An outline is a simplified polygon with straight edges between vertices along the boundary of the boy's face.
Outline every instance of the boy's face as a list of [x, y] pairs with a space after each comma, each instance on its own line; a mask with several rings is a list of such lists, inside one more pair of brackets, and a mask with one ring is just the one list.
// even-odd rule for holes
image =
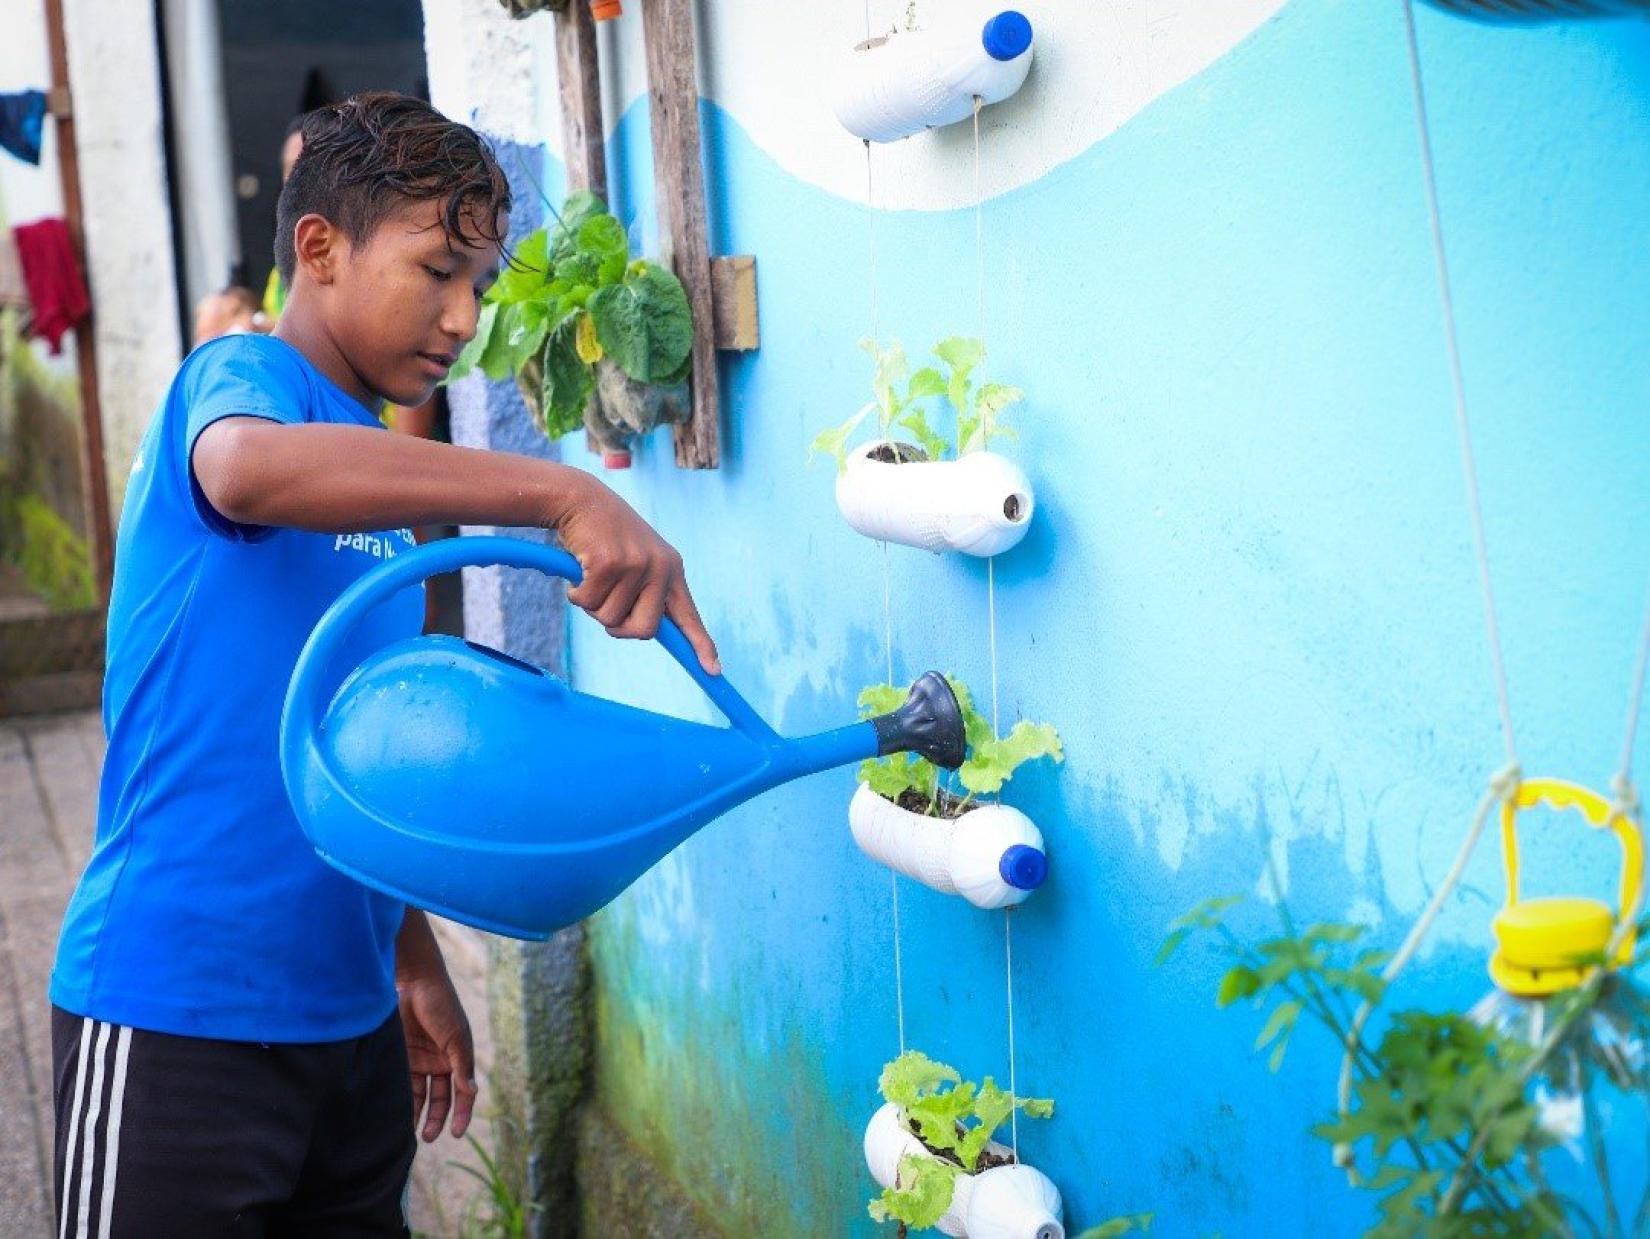
[[497, 274], [499, 253], [467, 219], [462, 243], [451, 242], [441, 226], [442, 201], [411, 202], [386, 218], [360, 247], [343, 243], [327, 300], [330, 333], [365, 388], [390, 401], [409, 408], [427, 401], [476, 330], [481, 296]]

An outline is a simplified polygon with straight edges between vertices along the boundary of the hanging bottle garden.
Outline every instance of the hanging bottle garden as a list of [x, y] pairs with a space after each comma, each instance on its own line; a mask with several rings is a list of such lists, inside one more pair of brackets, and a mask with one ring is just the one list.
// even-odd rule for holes
[[[897, 339], [885, 348], [869, 338], [861, 343], [873, 359], [873, 399], [845, 422], [815, 436], [811, 451], [829, 455], [837, 462], [836, 502], [846, 522], [865, 536], [940, 553], [950, 550], [984, 558], [1004, 553], [1024, 539], [1036, 506], [1031, 484], [1018, 465], [987, 448], [992, 438], [1013, 438], [1015, 429], [1003, 421], [1005, 411], [1025, 398], [1018, 387], [975, 380], [986, 353], [980, 339], [952, 337], [934, 346], [936, 364], [911, 372], [903, 347]], [[952, 441], [935, 428], [942, 400], [957, 434]], [[875, 435], [853, 447], [854, 437], [874, 415]]]

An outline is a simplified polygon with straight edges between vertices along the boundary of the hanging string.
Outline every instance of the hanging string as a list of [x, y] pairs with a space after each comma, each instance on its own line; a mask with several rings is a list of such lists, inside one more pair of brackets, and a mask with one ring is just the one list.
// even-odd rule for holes
[[[1413, 958], [1462, 876], [1490, 817], [1501, 804], [1516, 797], [1522, 776], [1515, 745], [1508, 686], [1488, 557], [1484, 520], [1467, 409], [1462, 362], [1438, 196], [1436, 176], [1412, 0], [1401, 0], [1419, 149], [1445, 339], [1454, 395], [1455, 415], [1490, 653], [1506, 759], [1505, 765], [1494, 774], [1475, 811], [1450, 869], [1381, 975], [1384, 993]], [[1359, 1007], [1348, 1029], [1338, 1081], [1338, 1113], [1344, 1118], [1350, 1107], [1354, 1053], [1376, 1004], [1368, 998]], [[1350, 1146], [1341, 1142], [1334, 1147], [1334, 1160], [1356, 1184], [1358, 1176]]]
[[1446, 345], [1454, 394], [1456, 423], [1459, 438], [1491, 659], [1507, 763], [1516, 766], [1518, 759], [1514, 739], [1509, 692], [1490, 571], [1484, 518], [1469, 424], [1460, 349], [1438, 197], [1435, 168], [1413, 10], [1413, 0], [1402, 0], [1414, 107]]
[[[874, 194], [872, 143], [867, 139], [864, 143], [866, 159], [866, 191], [868, 226], [868, 275], [871, 340], [878, 340], [880, 328], [879, 287], [877, 264], [877, 221]], [[891, 900], [897, 1036], [899, 1052], [904, 1055], [907, 1047], [903, 992], [903, 970], [899, 875], [890, 869], [890, 896]], [[885, 664], [888, 683], [894, 684], [891, 593], [891, 569], [887, 542], [882, 542], [883, 607]], [[865, 0], [865, 39], [871, 38], [870, 2]]]
[[[983, 348], [986, 337], [985, 266], [980, 116], [984, 100], [975, 94], [972, 109], [974, 208], [976, 255], [976, 304], [978, 337]], [[1004, 909], [1004, 935], [1006, 1010], [1011, 1142], [1015, 1162], [1019, 1161], [1017, 1079], [1012, 938], [1012, 907]], [[990, 672], [992, 734], [1000, 734], [1000, 706], [995, 587], [994, 556], [986, 560], [988, 645]], [[990, 427], [988, 419], [981, 426], [983, 446], [989, 446]]]
[[1647, 668], [1650, 664], [1650, 590], [1648, 588], [1642, 633], [1634, 671], [1631, 678], [1624, 738], [1618, 768], [1612, 783], [1618, 811], [1629, 815], [1637, 812], [1638, 800], [1631, 776], [1631, 769], [1638, 722], [1642, 709]]

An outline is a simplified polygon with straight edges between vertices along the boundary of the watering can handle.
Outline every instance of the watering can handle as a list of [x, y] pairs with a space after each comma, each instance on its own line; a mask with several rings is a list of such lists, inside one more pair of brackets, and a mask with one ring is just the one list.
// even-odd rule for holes
[[1637, 823], [1598, 794], [1580, 785], [1557, 779], [1530, 779], [1522, 782], [1514, 796], [1503, 801], [1501, 811], [1504, 862], [1507, 881], [1507, 907], [1519, 903], [1520, 862], [1515, 821], [1520, 811], [1544, 804], [1556, 810], [1575, 809], [1595, 829], [1609, 828], [1615, 833], [1622, 848], [1623, 859], [1619, 895], [1618, 923], [1625, 923], [1635, 917], [1641, 897], [1644, 864], [1642, 838]]
[[[578, 561], [565, 551], [516, 538], [491, 535], [444, 539], [407, 551], [365, 573], [339, 596], [316, 626], [297, 659], [282, 717], [283, 745], [287, 735], [314, 735], [336, 684], [326, 681], [338, 648], [363, 614], [395, 593], [431, 577], [469, 566], [499, 565], [535, 569], [577, 585], [584, 577]], [[685, 635], [671, 619], [663, 618], [656, 639], [689, 674], [735, 728], [761, 743], [777, 743], [778, 735], [722, 676], [706, 673]]]

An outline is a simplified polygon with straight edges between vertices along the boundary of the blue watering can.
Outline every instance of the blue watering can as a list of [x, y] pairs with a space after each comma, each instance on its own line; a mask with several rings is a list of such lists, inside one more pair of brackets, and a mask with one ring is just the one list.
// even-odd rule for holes
[[460, 537], [408, 551], [366, 573], [337, 599], [313, 631], [295, 666], [281, 721], [280, 756], [286, 789], [305, 832], [323, 860], [367, 885], [449, 918], [513, 938], [542, 939], [600, 909], [700, 827], [735, 805], [791, 779], [896, 751], [915, 751], [949, 769], [962, 764], [965, 748], [961, 710], [943, 677], [932, 671], [918, 680], [905, 704], [891, 714], [798, 740], [780, 737], [723, 678], [705, 673], [683, 633], [666, 618], [657, 638], [728, 719], [727, 728], [689, 722], [579, 693], [538, 667], [481, 645], [443, 635], [411, 637], [380, 648], [340, 680], [333, 663], [348, 632], [374, 605], [430, 576], [484, 563], [533, 568], [578, 584], [583, 575], [576, 559], [559, 550], [507, 537]]

